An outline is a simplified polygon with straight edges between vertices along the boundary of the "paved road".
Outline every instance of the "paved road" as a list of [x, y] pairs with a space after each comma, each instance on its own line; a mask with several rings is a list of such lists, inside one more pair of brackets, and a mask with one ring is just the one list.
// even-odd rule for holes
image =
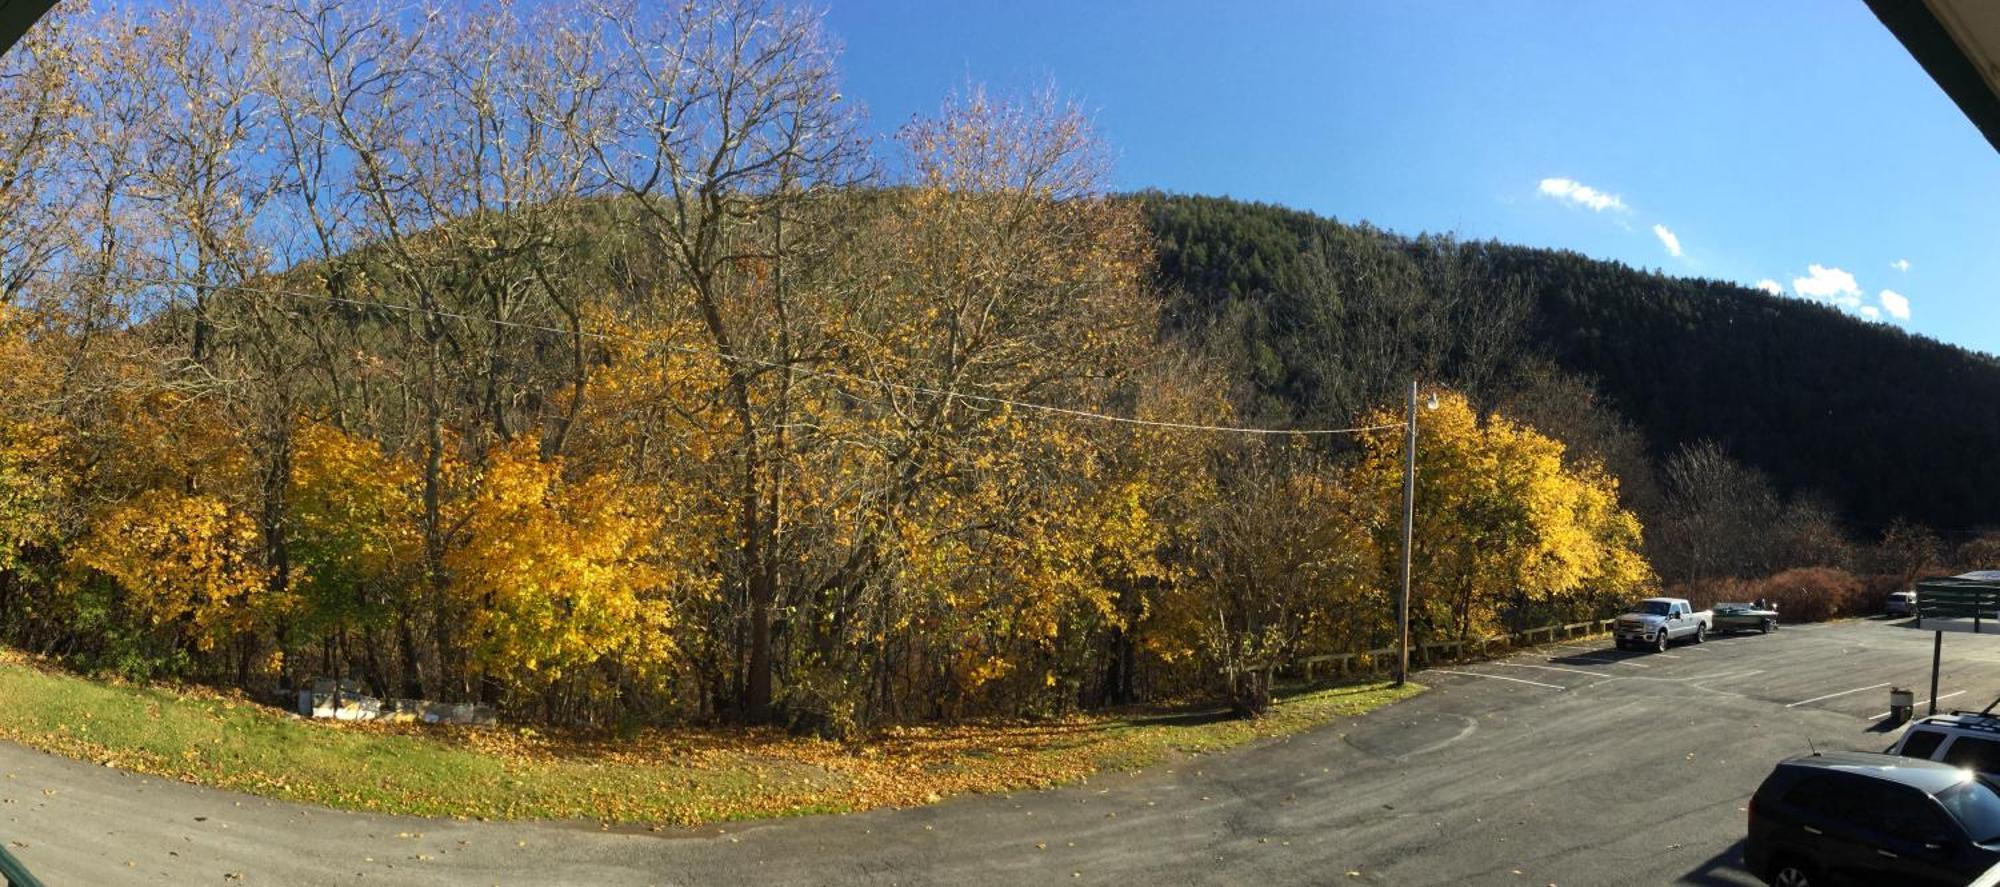
[[[1930, 635], [1879, 622], [1845, 622], [1678, 647], [1664, 656], [1623, 653], [1594, 644], [1568, 646], [1423, 675], [1434, 690], [1410, 702], [1279, 742], [1054, 791], [957, 799], [927, 808], [779, 821], [663, 836], [563, 824], [487, 824], [343, 813], [272, 802], [99, 768], [0, 743], [0, 834], [52, 886], [105, 884], [816, 884], [1331, 884], [1751, 884], [1739, 867], [1744, 801], [1774, 761], [1809, 746], [1880, 750], [1891, 738], [1877, 727], [1890, 683], [1927, 684]], [[1948, 634], [1944, 703], [1979, 707], [2000, 690], [2000, 641]]]

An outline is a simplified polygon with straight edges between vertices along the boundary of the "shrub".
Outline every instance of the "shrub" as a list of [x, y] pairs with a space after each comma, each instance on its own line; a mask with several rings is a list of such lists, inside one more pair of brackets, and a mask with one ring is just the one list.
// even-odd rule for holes
[[1764, 598], [1777, 605], [1782, 618], [1791, 622], [1815, 622], [1843, 616], [1860, 615], [1878, 610], [1879, 602], [1870, 593], [1869, 586], [1851, 573], [1828, 566], [1790, 569], [1765, 578], [1744, 583], [1744, 600]]
[[1896, 591], [1909, 590], [1911, 586], [1902, 581], [1902, 577], [1891, 574], [1869, 574], [1859, 578], [1864, 586], [1864, 599], [1857, 605], [1859, 609], [1848, 611], [1849, 616], [1877, 612], [1882, 608], [1889, 593]]

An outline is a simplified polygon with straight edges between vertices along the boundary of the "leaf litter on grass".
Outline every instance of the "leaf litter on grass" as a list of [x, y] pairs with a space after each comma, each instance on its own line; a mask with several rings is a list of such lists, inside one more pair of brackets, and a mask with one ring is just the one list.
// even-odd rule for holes
[[1200, 709], [1160, 710], [1033, 720], [890, 727], [860, 741], [843, 743], [795, 736], [773, 729], [657, 728], [626, 736], [575, 730], [308, 721], [209, 689], [142, 687], [85, 680], [11, 653], [0, 657], [0, 692], [11, 704], [0, 711], [0, 738], [85, 761], [268, 797], [373, 812], [494, 819], [579, 819], [688, 826], [704, 822], [928, 804], [955, 794], [1045, 788], [1085, 779], [1095, 771], [1139, 769], [1179, 753], [1204, 754], [1365, 712], [1421, 691], [1368, 682], [1292, 693], [1258, 721], [1231, 720]]

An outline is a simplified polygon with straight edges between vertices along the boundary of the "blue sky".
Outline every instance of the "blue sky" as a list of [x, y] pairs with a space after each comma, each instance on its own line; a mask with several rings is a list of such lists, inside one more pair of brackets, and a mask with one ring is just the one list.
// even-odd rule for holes
[[1560, 248], [1672, 273], [1767, 285], [1950, 342], [2000, 354], [2000, 158], [1859, 0], [1780, 2], [1193, 2], [919, 2], [915, 0], [829, 0], [828, 25], [845, 44], [846, 92], [868, 106], [873, 126], [887, 133], [969, 78], [1000, 90], [1030, 90], [1051, 80], [1091, 111], [1116, 160], [1115, 185], [1270, 201], [1408, 233], [1431, 231]]

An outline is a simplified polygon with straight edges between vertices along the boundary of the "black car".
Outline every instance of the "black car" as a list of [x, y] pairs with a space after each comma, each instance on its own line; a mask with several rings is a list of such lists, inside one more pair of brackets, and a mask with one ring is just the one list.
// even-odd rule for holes
[[1745, 861], [1751, 871], [1769, 883], [1786, 887], [1827, 884], [1967, 885], [2000, 861], [2000, 791], [1972, 771], [1937, 762], [1863, 752], [1829, 752], [1796, 757], [1780, 762], [1755, 793], [1750, 803]]

